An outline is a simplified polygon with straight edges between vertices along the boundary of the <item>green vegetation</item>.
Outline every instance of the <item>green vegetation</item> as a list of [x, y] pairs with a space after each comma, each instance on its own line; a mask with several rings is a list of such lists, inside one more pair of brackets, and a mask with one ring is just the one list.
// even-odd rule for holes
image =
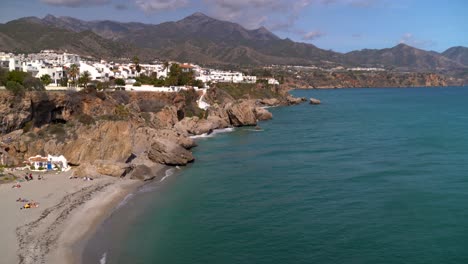
[[24, 94], [25, 90], [25, 88], [20, 84], [16, 82], [12, 81], [8, 81], [6, 84], [6, 89], [11, 92], [15, 95], [20, 95]]
[[125, 81], [123, 79], [117, 78], [119, 79], [115, 79], [114, 83], [116, 84], [114, 85], [121, 86], [125, 86]]
[[80, 87], [82, 87], [86, 90], [88, 87], [88, 85], [91, 81], [91, 75], [88, 71], [84, 71], [80, 76], [78, 79], [78, 83]]
[[151, 114], [147, 112], [143, 112], [142, 111], [141, 116], [145, 121], [145, 122], [147, 125], [151, 123]]
[[93, 85], [96, 89], [96, 90], [100, 91], [104, 91], [108, 90], [111, 86], [111, 83], [109, 82], [103, 82], [95, 81], [94, 80]]
[[25, 93], [23, 92], [30, 91], [40, 91], [44, 90], [44, 86], [39, 79], [33, 77], [30, 73], [19, 71], [9, 71], [5, 69], [0, 69], [0, 85], [5, 85], [6, 89], [16, 95], [21, 95]]
[[47, 74], [46, 74], [40, 77], [42, 78], [40, 78], [41, 82], [46, 86], [49, 85], [52, 81], [51, 76]]
[[26, 122], [23, 128], [23, 133], [26, 133], [30, 131], [33, 126], [33, 122], [32, 121], [28, 121], [27, 124]]
[[85, 114], [80, 114], [78, 117], [78, 122], [79, 122], [86, 125], [91, 125], [95, 124], [95, 122], [94, 118], [89, 115]]
[[133, 59], [133, 63], [135, 64], [135, 68], [138, 73], [138, 75], [141, 71], [141, 67], [139, 63], [139, 58], [136, 56], [134, 56]]
[[134, 83], [133, 86], [138, 87], [140, 87], [142, 84], [138, 81]]
[[170, 67], [169, 75], [165, 78], [161, 77], [159, 78], [153, 74], [153, 76], [141, 75], [135, 79], [136, 81], [142, 84], [147, 85], [152, 85], [156, 87], [169, 86], [185, 86], [185, 85], [197, 87], [204, 87], [204, 83], [200, 80], [196, 80], [191, 70], [183, 70], [179, 64], [173, 64], [169, 66], [168, 63], [164, 63], [165, 67]]
[[123, 105], [117, 105], [115, 108], [114, 113], [115, 111], [115, 115], [123, 119], [125, 119], [130, 115], [130, 111]]
[[225, 92], [231, 96], [235, 99], [243, 99], [247, 98], [251, 99], [268, 98], [276, 98], [280, 96], [278, 87], [274, 85], [263, 84], [256, 84], [234, 83], [217, 83], [215, 86], [216, 89], [219, 89]]
[[74, 64], [72, 64], [68, 70], [68, 74], [72, 80], [71, 84], [76, 87], [77, 83], [77, 78], [79, 74], [79, 69], [78, 65]]
[[67, 87], [68, 85], [68, 79], [65, 75], [65, 77], [61, 78], [59, 81], [60, 86]]
[[183, 90], [178, 93], [180, 94], [184, 97], [185, 101], [184, 113], [184, 117], [188, 117], [197, 116], [200, 118], [204, 117], [205, 113], [205, 110], [199, 108], [196, 102], [199, 96], [195, 90]]

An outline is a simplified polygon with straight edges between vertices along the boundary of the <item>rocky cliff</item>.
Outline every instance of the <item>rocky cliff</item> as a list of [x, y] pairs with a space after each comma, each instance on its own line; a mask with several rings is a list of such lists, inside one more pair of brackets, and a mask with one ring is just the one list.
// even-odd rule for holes
[[409, 73], [387, 72], [371, 72], [339, 71], [335, 72], [317, 71], [299, 72], [295, 77], [287, 77], [282, 86], [292, 89], [327, 88], [357, 88], [380, 87], [430, 87], [459, 86], [464, 84], [464, 80], [439, 74], [429, 73]]
[[[7, 92], [0, 92], [0, 122], [3, 161], [11, 165], [20, 165], [30, 156], [51, 154], [56, 155], [63, 154], [72, 166], [76, 166], [75, 175], [79, 176], [100, 174], [121, 177], [148, 179], [158, 175], [165, 166], [185, 165], [195, 160], [190, 149], [197, 145], [189, 136], [212, 132], [215, 129], [233, 126], [242, 126], [255, 125], [257, 121], [270, 119], [273, 115], [261, 106], [267, 105], [290, 104], [302, 102], [276, 93], [277, 98], [262, 98], [236, 99], [227, 93], [222, 93], [219, 88], [213, 88], [207, 94], [217, 94], [216, 98], [223, 103], [210, 102], [213, 106], [206, 110], [197, 108], [196, 101], [201, 95], [193, 90], [176, 93], [122, 92], [30, 92], [21, 97], [15, 96]], [[259, 90], [271, 88], [259, 87]]]

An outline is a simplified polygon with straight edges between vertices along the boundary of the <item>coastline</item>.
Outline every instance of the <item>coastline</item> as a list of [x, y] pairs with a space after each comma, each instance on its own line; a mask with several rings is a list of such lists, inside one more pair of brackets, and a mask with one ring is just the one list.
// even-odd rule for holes
[[66, 226], [57, 242], [57, 247], [48, 257], [48, 263], [67, 263], [80, 264], [83, 251], [87, 241], [95, 232], [99, 227], [112, 213], [115, 208], [130, 194], [144, 183], [138, 180], [119, 180], [111, 185], [101, 192], [97, 193], [93, 198], [84, 204], [71, 215]]
[[[20, 183], [21, 188], [12, 188], [13, 183], [0, 185], [0, 209], [3, 213], [0, 229], [2, 236], [0, 240], [0, 253], [5, 263], [79, 263], [85, 241], [112, 212], [117, 205], [129, 194], [144, 183], [138, 180], [121, 179], [107, 176], [100, 176], [91, 181], [84, 181], [80, 179], [69, 179], [72, 171], [58, 174], [52, 173], [41, 174], [46, 180], [37, 180], [37, 174], [33, 174], [36, 180]], [[33, 200], [39, 204], [38, 208], [20, 209], [25, 202], [15, 202], [19, 198]], [[15, 171], [16, 176], [24, 175], [24, 171]]]

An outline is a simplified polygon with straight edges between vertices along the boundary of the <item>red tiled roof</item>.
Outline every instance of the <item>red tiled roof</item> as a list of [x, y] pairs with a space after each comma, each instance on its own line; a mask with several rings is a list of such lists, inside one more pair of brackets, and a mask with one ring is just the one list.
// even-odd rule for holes
[[28, 159], [30, 160], [28, 161], [33, 162], [46, 162], [49, 160], [45, 157], [32, 157]]

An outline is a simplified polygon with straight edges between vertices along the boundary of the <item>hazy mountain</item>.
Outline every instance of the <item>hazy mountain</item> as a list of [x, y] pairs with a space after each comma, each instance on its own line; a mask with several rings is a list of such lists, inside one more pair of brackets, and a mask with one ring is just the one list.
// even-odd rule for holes
[[346, 63], [360, 65], [382, 67], [391, 67], [401, 71], [438, 71], [454, 69], [464, 67], [460, 64], [435, 52], [422, 50], [404, 44], [400, 44], [394, 47], [386, 49], [366, 49], [359, 51], [355, 51], [347, 53], [344, 55]]
[[466, 66], [468, 66], [468, 49], [467, 47], [463, 47], [459, 46], [457, 47], [453, 47], [448, 49], [441, 54], [448, 58], [460, 63]]
[[5, 24], [0, 24], [0, 50], [11, 52], [20, 52], [27, 53], [38, 52], [45, 49], [53, 49], [71, 52], [86, 56], [92, 56], [98, 58], [109, 58], [128, 57], [142, 53], [142, 50], [126, 44], [109, 40], [102, 37], [89, 30], [74, 32], [63, 28], [53, 27], [42, 22], [44, 21], [34, 17], [29, 17], [11, 21]]
[[289, 39], [282, 39], [263, 27], [253, 30], [246, 29], [238, 24], [209, 17], [201, 13], [196, 13], [178, 21], [158, 24], [128, 23], [109, 21], [85, 21], [69, 17], [56, 17], [48, 15], [42, 19], [31, 17], [19, 19], [0, 26], [0, 49], [27, 51], [37, 51], [41, 49], [67, 49], [72, 52], [101, 57], [130, 57], [138, 54], [142, 60], [150, 60], [155, 58], [194, 62], [204, 64], [236, 64], [247, 65], [286, 64], [328, 66], [340, 65], [381, 67], [403, 71], [434, 71], [443, 72], [455, 69], [466, 71], [466, 48], [460, 47], [447, 50], [444, 54], [419, 49], [402, 44], [386, 49], [366, 49], [343, 54], [318, 48], [311, 44], [296, 42]]
[[196, 13], [181, 20], [174, 22], [167, 22], [156, 25], [137, 23], [125, 23], [110, 21], [83, 21], [68, 17], [56, 17], [49, 15], [42, 19], [43, 24], [64, 28], [76, 32], [89, 30], [105, 38], [116, 40], [132, 44], [139, 47], [154, 49], [161, 58], [174, 59], [184, 61], [192, 61], [201, 63], [246, 64], [320, 64], [322, 60], [338, 60], [341, 54], [320, 49], [311, 44], [297, 43], [287, 39], [281, 39], [263, 27], [253, 30], [248, 30], [235, 23], [215, 19], [200, 13]]

